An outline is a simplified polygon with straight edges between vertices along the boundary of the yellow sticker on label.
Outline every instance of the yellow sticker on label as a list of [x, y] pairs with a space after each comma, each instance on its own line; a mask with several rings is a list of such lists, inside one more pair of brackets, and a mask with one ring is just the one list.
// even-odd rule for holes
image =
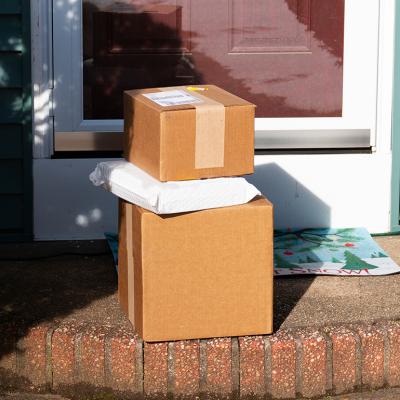
[[190, 91], [204, 91], [208, 90], [208, 88], [198, 87], [192, 87], [190, 86], [185, 88]]

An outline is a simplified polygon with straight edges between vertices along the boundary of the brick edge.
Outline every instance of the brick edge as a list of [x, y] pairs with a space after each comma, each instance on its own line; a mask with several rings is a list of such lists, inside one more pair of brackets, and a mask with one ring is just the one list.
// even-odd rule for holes
[[[33, 388], [63, 393], [84, 387], [96, 391], [100, 389], [142, 397], [212, 398], [249, 397], [285, 398], [314, 397], [347, 393], [357, 390], [400, 386], [400, 321], [383, 321], [378, 323], [335, 326], [313, 329], [309, 328], [282, 330], [272, 335], [181, 341], [165, 343], [143, 343], [132, 330], [115, 329], [96, 327], [43, 324], [23, 330], [23, 335], [20, 339], [9, 326], [0, 325], [0, 335], [7, 338], [7, 348], [0, 350], [0, 380], [6, 375], [20, 377]], [[81, 346], [93, 344], [86, 362], [82, 358], [89, 350]], [[99, 379], [85, 379], [92, 375], [94, 365]], [[60, 373], [68, 372], [63, 382], [59, 381]]]

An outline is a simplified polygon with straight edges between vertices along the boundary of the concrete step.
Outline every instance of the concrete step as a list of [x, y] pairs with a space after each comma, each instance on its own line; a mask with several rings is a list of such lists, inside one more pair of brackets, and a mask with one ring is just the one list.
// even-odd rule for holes
[[[0, 262], [0, 387], [52, 391], [66, 396], [99, 393], [107, 393], [142, 398], [201, 397], [239, 397], [306, 398], [338, 395], [355, 391], [400, 386], [400, 304], [398, 300], [400, 275], [373, 278], [349, 277], [342, 278], [332, 277], [275, 279], [275, 333], [269, 336], [237, 337], [158, 343], [143, 343], [120, 310], [116, 298], [116, 280], [112, 257], [104, 252], [103, 245], [96, 244], [96, 251], [76, 242], [79, 251], [72, 249], [67, 254], [53, 244], [47, 251], [43, 244], [32, 251], [15, 247], [7, 253], [7, 259]], [[381, 244], [397, 262], [400, 258], [400, 237], [382, 239]], [[28, 253], [29, 259], [13, 261], [16, 256], [21, 258]], [[58, 258], [57, 251], [63, 252]]]

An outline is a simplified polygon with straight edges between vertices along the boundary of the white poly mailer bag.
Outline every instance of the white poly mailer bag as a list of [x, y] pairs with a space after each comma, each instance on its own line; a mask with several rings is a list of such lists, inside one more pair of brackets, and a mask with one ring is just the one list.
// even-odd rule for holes
[[260, 193], [254, 186], [241, 177], [233, 177], [171, 182], [161, 182], [134, 165], [126, 161], [111, 161], [99, 163], [94, 171], [90, 174], [89, 178], [95, 186], [101, 186], [121, 198], [127, 201], [158, 214], [167, 214], [185, 212], [243, 204], [248, 202]]

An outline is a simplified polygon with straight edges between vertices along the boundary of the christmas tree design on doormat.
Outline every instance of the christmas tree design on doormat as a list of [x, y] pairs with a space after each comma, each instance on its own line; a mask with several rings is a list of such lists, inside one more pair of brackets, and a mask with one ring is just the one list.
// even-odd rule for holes
[[275, 256], [275, 263], [277, 268], [288, 268], [288, 269], [292, 268], [296, 268], [298, 266], [285, 259], [284, 258], [277, 254]]
[[375, 269], [377, 268], [377, 267], [366, 262], [354, 254], [347, 250], [346, 250], [344, 254], [346, 262], [346, 264], [341, 269], [352, 270]]
[[374, 240], [365, 228], [346, 228], [342, 229], [332, 228], [301, 228], [299, 229], [285, 229], [275, 231], [274, 240], [275, 274], [280, 275], [310, 274], [348, 276], [386, 275], [400, 272], [400, 268], [396, 264]]

